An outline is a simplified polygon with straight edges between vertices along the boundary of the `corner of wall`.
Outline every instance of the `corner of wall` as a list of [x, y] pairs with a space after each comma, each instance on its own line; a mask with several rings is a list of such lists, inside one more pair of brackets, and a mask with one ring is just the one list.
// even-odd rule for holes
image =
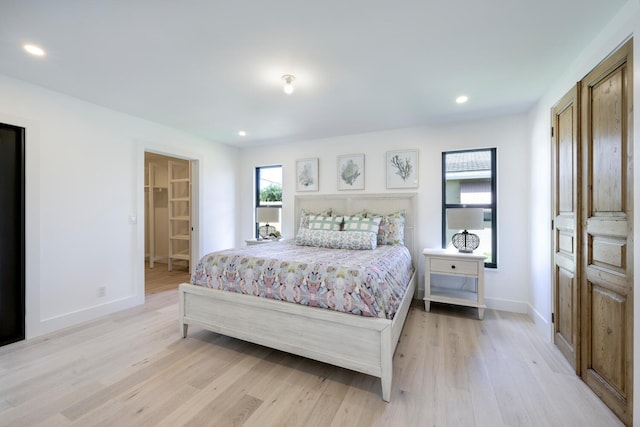
[[550, 325], [547, 319], [530, 304], [528, 304], [527, 313], [532, 320], [535, 325], [537, 330], [550, 342], [552, 338], [550, 332]]

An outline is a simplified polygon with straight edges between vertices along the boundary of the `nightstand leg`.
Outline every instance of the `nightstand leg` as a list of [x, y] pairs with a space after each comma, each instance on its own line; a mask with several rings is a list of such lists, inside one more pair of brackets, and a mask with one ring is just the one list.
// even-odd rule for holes
[[425, 301], [425, 311], [428, 312], [430, 311], [430, 301], [426, 300]]
[[484, 314], [484, 308], [478, 308], [478, 316], [479, 320], [483, 320]]

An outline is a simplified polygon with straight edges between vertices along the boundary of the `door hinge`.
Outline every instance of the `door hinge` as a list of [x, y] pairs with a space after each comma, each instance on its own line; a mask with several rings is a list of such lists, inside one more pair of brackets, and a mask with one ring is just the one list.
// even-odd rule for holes
[[554, 221], [552, 218], [551, 223], [551, 230], [554, 230]]
[[552, 125], [551, 130], [551, 137], [554, 137], [554, 128]]
[[551, 313], [551, 322], [554, 323], [555, 323], [555, 313]]

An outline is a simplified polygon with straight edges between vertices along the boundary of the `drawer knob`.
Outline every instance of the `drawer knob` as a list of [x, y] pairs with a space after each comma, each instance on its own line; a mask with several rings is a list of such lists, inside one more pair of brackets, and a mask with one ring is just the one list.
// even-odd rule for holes
[[454, 269], [457, 267], [455, 265], [451, 265], [451, 268]]

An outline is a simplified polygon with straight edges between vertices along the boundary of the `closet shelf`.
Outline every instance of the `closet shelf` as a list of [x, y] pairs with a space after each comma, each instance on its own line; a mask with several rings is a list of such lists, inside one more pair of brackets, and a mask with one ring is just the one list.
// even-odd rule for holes
[[190, 257], [188, 251], [184, 251], [179, 253], [174, 253], [171, 258], [181, 260], [185, 260], [189, 261], [190, 259]]
[[187, 234], [177, 234], [171, 236], [170, 239], [175, 240], [189, 240], [190, 238], [191, 237]]
[[169, 243], [169, 259], [168, 268], [170, 272], [173, 267], [173, 261], [185, 261], [190, 262], [191, 228], [191, 166], [189, 162], [181, 161], [169, 161], [168, 166], [168, 193]]

